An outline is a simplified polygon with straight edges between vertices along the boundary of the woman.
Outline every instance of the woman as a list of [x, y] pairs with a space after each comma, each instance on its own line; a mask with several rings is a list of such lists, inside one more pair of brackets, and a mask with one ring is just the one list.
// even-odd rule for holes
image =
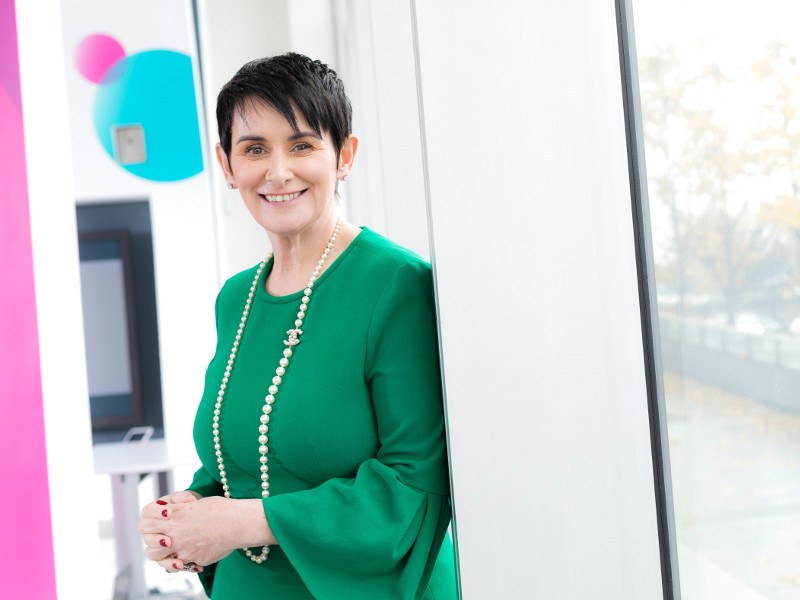
[[451, 519], [430, 265], [369, 229], [354, 226], [337, 215], [337, 184], [350, 174], [359, 141], [351, 132], [351, 108], [340, 80], [328, 66], [295, 53], [249, 62], [222, 88], [216, 105], [220, 140], [216, 153], [230, 187], [237, 188], [254, 219], [265, 229], [273, 251], [262, 263], [227, 280], [216, 302], [218, 341], [195, 422], [194, 437], [202, 465], [188, 490], [166, 496], [144, 507], [140, 524], [148, 557], [170, 571], [196, 570], [213, 600], [263, 598], [375, 599], [456, 598], [452, 549], [446, 530]]

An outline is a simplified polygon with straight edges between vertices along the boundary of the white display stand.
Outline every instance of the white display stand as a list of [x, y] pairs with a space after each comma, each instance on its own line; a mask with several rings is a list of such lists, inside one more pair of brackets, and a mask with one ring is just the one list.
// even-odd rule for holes
[[[106, 474], [111, 476], [113, 504], [114, 529], [117, 569], [117, 578], [128, 573], [127, 596], [128, 600], [137, 600], [151, 597], [147, 588], [145, 580], [143, 554], [143, 545], [137, 526], [140, 514], [138, 495], [138, 485], [143, 476], [166, 472], [169, 479], [174, 468], [187, 465], [186, 461], [171, 460], [164, 438], [146, 441], [108, 443], [94, 445], [94, 465], [96, 474]], [[163, 593], [153, 597], [165, 598]]]

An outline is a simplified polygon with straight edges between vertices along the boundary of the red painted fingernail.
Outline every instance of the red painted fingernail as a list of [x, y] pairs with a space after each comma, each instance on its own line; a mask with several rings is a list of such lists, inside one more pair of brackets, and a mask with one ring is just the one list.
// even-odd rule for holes
[[161, 515], [166, 518], [168, 516], [168, 512], [167, 509], [163, 509]]
[[177, 567], [177, 563], [173, 563], [173, 568], [177, 570], [179, 570], [178, 565]]
[[167, 547], [167, 545], [166, 540], [162, 538], [162, 539], [159, 540], [159, 542], [162, 547]]
[[156, 501], [157, 504], [162, 505], [167, 505], [167, 502], [163, 500], [160, 499]]

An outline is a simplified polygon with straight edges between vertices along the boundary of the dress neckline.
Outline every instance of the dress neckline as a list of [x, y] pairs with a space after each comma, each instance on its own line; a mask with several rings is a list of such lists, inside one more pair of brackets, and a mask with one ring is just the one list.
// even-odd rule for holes
[[[282, 304], [299, 300], [303, 293], [303, 289], [287, 295], [276, 296], [269, 293], [266, 289], [265, 281], [273, 266], [274, 262], [274, 256], [268, 262], [263, 270], [258, 282], [256, 296], [260, 300], [275, 304]], [[362, 225], [361, 230], [342, 252], [319, 277], [315, 283], [314, 290], [318, 289], [344, 261], [349, 255], [354, 247], [359, 244], [365, 233], [370, 230]]]

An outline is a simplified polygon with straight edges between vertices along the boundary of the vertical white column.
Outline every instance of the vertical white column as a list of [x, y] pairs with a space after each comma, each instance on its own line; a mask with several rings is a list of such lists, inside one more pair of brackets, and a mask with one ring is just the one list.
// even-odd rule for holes
[[395, 241], [425, 257], [429, 257], [426, 210], [422, 172], [411, 16], [409, 0], [334, 0], [337, 33], [339, 70], [354, 107], [354, 131], [360, 136], [361, 142], [354, 172], [345, 186], [345, 203], [349, 215], [356, 224], [370, 226]]
[[462, 594], [464, 598], [556, 598], [560, 600], [637, 600], [661, 598], [661, 578], [649, 430], [614, 2], [529, 0], [494, 4], [449, 1], [415, 3], [419, 75], [433, 254], [437, 284]]
[[[97, 589], [93, 559], [99, 552], [99, 538], [95, 518], [91, 433], [84, 353], [77, 239], [64, 59], [58, 49], [62, 48], [61, 9], [59, 0], [46, 0], [36, 3], [16, 1], [20, 73], [33, 254], [49, 487], [57, 593], [59, 598], [102, 598], [109, 590]], [[4, 517], [13, 520], [13, 513]]]

